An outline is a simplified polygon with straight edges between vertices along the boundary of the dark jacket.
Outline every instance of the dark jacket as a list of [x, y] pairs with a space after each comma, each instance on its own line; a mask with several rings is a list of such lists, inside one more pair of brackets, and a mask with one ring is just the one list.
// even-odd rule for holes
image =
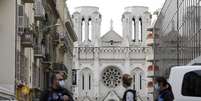
[[159, 92], [158, 98], [157, 101], [173, 101], [174, 100], [174, 96], [171, 90], [167, 89], [164, 90]]
[[68, 96], [70, 100], [68, 101], [74, 101], [72, 95], [72, 93], [66, 89], [64, 88], [52, 89], [54, 88], [50, 88], [46, 90], [41, 94], [40, 99], [40, 101], [63, 101], [63, 96], [66, 95]]

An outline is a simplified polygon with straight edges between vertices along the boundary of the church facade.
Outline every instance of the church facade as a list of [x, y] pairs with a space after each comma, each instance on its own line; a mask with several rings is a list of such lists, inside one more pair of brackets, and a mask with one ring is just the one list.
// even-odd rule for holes
[[149, 94], [149, 90], [147, 86], [149, 81], [152, 80], [148, 76], [147, 67], [151, 64], [147, 61], [147, 57], [152, 53], [150, 48], [147, 47], [147, 29], [151, 24], [151, 15], [148, 11], [148, 8], [143, 6], [138, 6], [126, 7], [125, 11], [122, 15], [122, 25], [123, 31], [121, 36], [113, 30], [112, 21], [110, 30], [102, 36], [100, 31], [102, 18], [98, 7], [88, 6], [84, 6], [80, 7], [77, 7], [75, 12], [73, 13], [72, 17], [74, 24], [74, 29], [78, 37], [78, 41], [75, 43], [74, 52], [74, 70], [76, 71], [75, 75], [74, 94], [75, 100], [80, 101], [121, 101], [125, 89], [122, 85], [122, 74], [126, 73], [132, 75], [133, 79], [132, 88], [137, 91], [138, 99], [143, 99], [143, 101], [147, 101], [147, 97], [151, 97]]

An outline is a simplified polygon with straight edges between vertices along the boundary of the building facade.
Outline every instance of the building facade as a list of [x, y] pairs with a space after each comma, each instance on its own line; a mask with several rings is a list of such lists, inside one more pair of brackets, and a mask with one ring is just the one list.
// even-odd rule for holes
[[47, 88], [51, 86], [50, 79], [51, 75], [56, 72], [64, 72], [66, 77], [66, 88], [71, 89], [71, 74], [73, 51], [72, 52], [73, 47], [73, 43], [77, 38], [74, 32], [72, 23], [68, 9], [66, 6], [66, 0], [17, 0], [16, 6], [17, 6], [16, 26], [17, 30], [16, 37], [16, 72], [15, 70], [16, 78], [16, 96], [19, 101], [24, 101], [39, 100], [40, 92]]
[[154, 38], [154, 63], [157, 64], [160, 70], [160, 75], [162, 75], [168, 77], [170, 68], [173, 66], [178, 65], [185, 65], [200, 56], [201, 50], [200, 46], [201, 38], [200, 40], [201, 28], [200, 26], [201, 22], [201, 13], [200, 15], [201, 7], [201, 0], [166, 0], [165, 4], [164, 5], [159, 13], [158, 18], [153, 28]]
[[15, 32], [16, 34], [15, 25], [15, 18], [16, 14], [15, 13], [16, 7], [15, 3], [16, 4], [15, 0], [1, 0], [0, 3], [0, 13], [1, 11], [0, 18], [0, 48], [0, 70], [1, 68], [0, 75], [0, 100], [11, 100], [15, 98], [14, 94], [15, 94], [15, 55]]
[[151, 15], [148, 11], [148, 7], [138, 6], [126, 7], [122, 17], [123, 36], [121, 36], [113, 30], [113, 23], [111, 20], [111, 28], [107, 33], [102, 36], [100, 31], [102, 18], [98, 7], [88, 6], [80, 6], [82, 7], [77, 7], [75, 12], [73, 13], [72, 17], [74, 24], [74, 29], [78, 37], [78, 41], [75, 42], [74, 55], [74, 63], [75, 67], [73, 71], [74, 97], [76, 101], [121, 101], [125, 89], [122, 85], [121, 75], [125, 73], [132, 75], [133, 79], [132, 88], [137, 91], [138, 99], [147, 100], [147, 96], [151, 99], [152, 95], [148, 94], [149, 90], [147, 86], [148, 83], [151, 79], [146, 76], [148, 76], [147, 67], [152, 64], [146, 59], [150, 58], [151, 48], [147, 48], [147, 29], [151, 23]]

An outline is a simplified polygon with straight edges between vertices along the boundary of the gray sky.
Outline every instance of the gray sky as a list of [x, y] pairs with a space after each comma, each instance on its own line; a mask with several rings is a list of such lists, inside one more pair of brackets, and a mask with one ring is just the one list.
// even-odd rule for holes
[[99, 10], [102, 16], [101, 31], [101, 35], [105, 34], [110, 28], [110, 20], [112, 19], [114, 23], [114, 25], [113, 26], [115, 31], [121, 35], [122, 35], [122, 28], [121, 17], [124, 11], [124, 8], [128, 6], [145, 6], [149, 7], [149, 11], [152, 13], [157, 9], [162, 7], [162, 6], [165, 1], [166, 0], [67, 0], [67, 5], [71, 14], [74, 12], [74, 8], [80, 6], [95, 6], [99, 7]]

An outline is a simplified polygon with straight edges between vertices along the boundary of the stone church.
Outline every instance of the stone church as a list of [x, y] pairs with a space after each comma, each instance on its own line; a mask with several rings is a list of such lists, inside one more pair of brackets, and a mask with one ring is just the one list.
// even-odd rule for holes
[[77, 71], [73, 73], [75, 78], [74, 85], [74, 94], [75, 100], [80, 101], [121, 101], [125, 89], [122, 85], [122, 74], [127, 73], [132, 75], [133, 79], [132, 88], [136, 90], [139, 97], [139, 99], [143, 99], [143, 101], [146, 101], [147, 97], [149, 97], [148, 89], [147, 85], [150, 78], [148, 78], [147, 68], [150, 64], [147, 60], [147, 55], [149, 55], [149, 48], [147, 48], [147, 29], [151, 24], [151, 13], [148, 12], [148, 7], [140, 6], [136, 6], [126, 7], [121, 19], [122, 23], [122, 37], [113, 29], [112, 20], [110, 30], [102, 36], [100, 31], [102, 18], [98, 7], [90, 6], [80, 6], [82, 7], [77, 7], [75, 11], [72, 16], [72, 19], [74, 23], [74, 29], [78, 37], [78, 41], [75, 43], [74, 54], [74, 70]]

